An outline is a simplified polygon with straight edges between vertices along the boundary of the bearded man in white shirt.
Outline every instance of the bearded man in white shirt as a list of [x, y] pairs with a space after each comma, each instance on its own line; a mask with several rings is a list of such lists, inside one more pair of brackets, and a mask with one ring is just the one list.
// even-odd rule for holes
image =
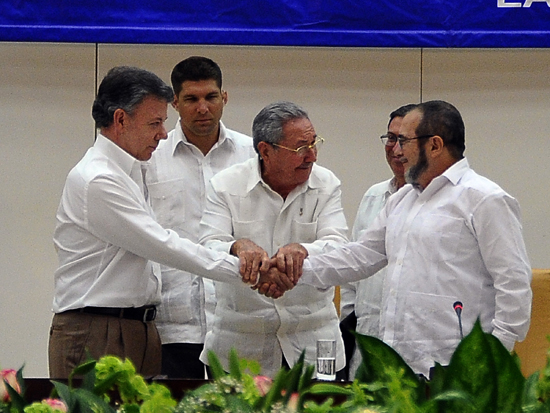
[[[145, 181], [146, 164], [160, 141], [168, 137], [164, 125], [167, 116], [167, 104], [173, 100], [173, 90], [153, 73], [134, 67], [116, 67], [111, 69], [102, 81], [92, 108], [92, 115], [100, 132], [94, 144], [68, 175], [56, 216], [54, 241], [60, 264], [55, 274], [53, 309], [54, 315], [50, 332], [49, 351], [50, 378], [67, 378], [75, 366], [87, 360], [87, 350], [94, 359], [109, 354], [131, 359], [139, 373], [147, 376], [159, 374], [161, 363], [161, 343], [155, 324], [156, 305], [160, 303], [161, 280], [159, 263], [221, 281], [241, 284], [238, 260], [230, 255], [212, 251], [183, 238], [159, 225], [147, 200], [148, 192]], [[241, 281], [254, 283], [257, 276], [245, 277]], [[292, 288], [293, 283], [286, 283], [281, 289]]]
[[[341, 203], [340, 182], [332, 172], [317, 165], [317, 151], [323, 139], [317, 135], [306, 111], [291, 102], [277, 102], [264, 107], [255, 118], [253, 124], [253, 140], [258, 157], [220, 172], [210, 182], [207, 197], [207, 205], [201, 224], [201, 243], [215, 250], [229, 252], [240, 257], [244, 265], [256, 268], [260, 265], [269, 268], [271, 256], [282, 270], [289, 273], [293, 279], [298, 278], [304, 257], [329, 251], [347, 241], [347, 226]], [[314, 365], [316, 357], [316, 340], [331, 339], [336, 341], [336, 371], [343, 369], [345, 360], [337, 313], [333, 301], [334, 289], [320, 290], [306, 285], [298, 286], [279, 299], [261, 298], [248, 287], [233, 286], [215, 282], [217, 303], [212, 330], [207, 333], [204, 350], [201, 359], [207, 363], [207, 351], [214, 350], [227, 370], [229, 350], [234, 347], [240, 357], [258, 361], [262, 367], [262, 374], [273, 377], [283, 365], [293, 366], [304, 349], [306, 362]]]
[[[352, 330], [364, 334], [380, 338], [379, 327], [383, 284], [385, 277], [385, 269], [381, 269], [377, 274], [358, 282], [342, 285], [340, 289], [341, 323], [346, 350], [346, 357], [351, 359], [347, 367], [349, 380], [353, 378], [361, 361], [361, 357], [358, 349], [355, 345], [355, 337], [347, 331], [349, 322]], [[356, 241], [376, 217], [385, 204], [388, 198], [405, 185], [404, 165], [394, 151], [403, 117], [416, 105], [411, 104], [402, 106], [391, 112], [386, 134], [380, 137], [384, 147], [386, 160], [393, 174], [392, 178], [373, 185], [365, 192], [358, 209], [352, 231], [351, 241]]]
[[[179, 119], [175, 127], [168, 135], [167, 140], [161, 142], [152, 156], [147, 178], [152, 207], [160, 224], [175, 231], [181, 236], [198, 243], [199, 225], [205, 207], [206, 185], [213, 175], [231, 165], [245, 161], [255, 155], [251, 137], [226, 128], [221, 119], [229, 95], [222, 88], [222, 73], [220, 68], [213, 60], [200, 56], [192, 56], [177, 63], [171, 74], [171, 82], [176, 96], [172, 104], [179, 114]], [[194, 274], [162, 266], [162, 300], [158, 310], [156, 322], [162, 342], [162, 374], [170, 378], [182, 378], [201, 379], [205, 377], [204, 365], [199, 358], [215, 303], [214, 287], [211, 281]]]
[[529, 327], [532, 295], [530, 284], [531, 270], [523, 239], [518, 202], [493, 182], [475, 173], [464, 156], [465, 142], [464, 124], [458, 109], [445, 101], [429, 101], [418, 105], [403, 118], [395, 151], [404, 164], [407, 184], [389, 199], [379, 215], [358, 240], [327, 254], [311, 256], [304, 261], [301, 282], [320, 287], [328, 287], [368, 277], [387, 265], [382, 301], [380, 328], [381, 337], [400, 354], [415, 372], [428, 376], [435, 362], [446, 365], [461, 339], [458, 321], [452, 305], [457, 301], [463, 302], [462, 320], [464, 334], [468, 334], [479, 317], [483, 330], [496, 336], [508, 350], [512, 350], [516, 341], [524, 340]]

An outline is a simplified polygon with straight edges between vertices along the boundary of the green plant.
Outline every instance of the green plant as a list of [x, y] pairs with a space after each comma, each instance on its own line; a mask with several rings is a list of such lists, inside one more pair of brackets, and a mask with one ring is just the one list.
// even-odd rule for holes
[[[510, 354], [495, 337], [482, 331], [480, 324], [476, 323], [470, 334], [460, 342], [447, 367], [436, 365], [430, 381], [420, 378], [391, 347], [373, 337], [356, 334], [357, 342], [363, 358], [363, 362], [353, 383], [345, 384], [313, 381], [314, 366], [304, 365], [304, 353], [291, 370], [281, 369], [273, 380], [260, 375], [260, 366], [257, 362], [239, 359], [235, 351], [231, 350], [229, 372], [225, 372], [214, 352], [208, 355], [214, 380], [186, 394], [177, 404], [166, 387], [157, 383], [148, 383], [138, 374], [130, 361], [111, 356], [102, 357], [98, 362], [92, 360], [76, 368], [67, 383], [53, 382], [55, 390], [53, 395], [64, 401], [49, 399], [31, 404], [24, 400], [25, 389], [21, 371], [5, 370], [3, 377], [7, 377], [0, 402], [0, 413], [55, 413], [67, 411], [71, 413], [173, 413], [239, 412], [272, 413], [297, 412], [314, 413], [550, 413], [550, 350], [547, 357], [547, 365], [542, 371], [525, 378], [521, 373], [517, 356]], [[79, 387], [74, 385], [78, 375]]]
[[235, 350], [231, 350], [230, 357], [229, 373], [225, 372], [219, 360], [214, 353], [209, 352], [208, 357], [211, 370], [214, 378], [212, 382], [186, 394], [176, 408], [176, 413], [231, 412], [294, 412], [303, 410], [304, 398], [311, 384], [314, 366], [304, 366], [304, 352], [296, 363], [290, 370], [281, 369], [273, 380], [263, 376], [259, 376], [260, 367], [258, 363], [239, 359]]

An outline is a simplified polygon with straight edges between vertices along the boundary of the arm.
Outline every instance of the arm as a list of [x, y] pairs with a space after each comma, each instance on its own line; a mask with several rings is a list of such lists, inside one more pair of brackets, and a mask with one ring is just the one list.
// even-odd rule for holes
[[484, 263], [493, 280], [495, 291], [495, 316], [492, 322], [493, 329], [492, 334], [498, 338], [510, 351], [516, 342], [524, 339], [528, 331], [530, 320], [532, 293], [530, 285], [532, 273], [523, 239], [519, 206], [516, 200], [508, 195], [500, 194], [496, 196], [490, 195], [483, 199], [474, 212], [472, 220], [474, 229], [476, 233]]
[[383, 211], [362, 235], [358, 241], [345, 244], [334, 250], [327, 253], [309, 257], [304, 261], [303, 274], [298, 282], [312, 285], [318, 288], [328, 288], [332, 286], [341, 285], [366, 278], [374, 274], [387, 264], [385, 244], [386, 220], [386, 208]]
[[238, 259], [225, 254], [209, 250], [186, 239], [181, 238], [173, 231], [162, 228], [148, 211], [143, 200], [124, 183], [110, 177], [110, 176], [97, 178], [89, 184], [85, 206], [89, 211], [89, 222], [85, 223], [87, 229], [100, 239], [146, 259], [216, 280], [233, 283], [241, 282], [238, 272]]

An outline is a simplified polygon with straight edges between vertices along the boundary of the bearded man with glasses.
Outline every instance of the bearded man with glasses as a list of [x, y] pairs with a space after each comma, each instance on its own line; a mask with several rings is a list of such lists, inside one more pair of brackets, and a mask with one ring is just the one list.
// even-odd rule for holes
[[[260, 264], [264, 270], [273, 264], [296, 281], [301, 274], [302, 262], [307, 256], [327, 252], [347, 241], [347, 226], [341, 203], [340, 181], [332, 172], [316, 164], [318, 150], [324, 140], [316, 132], [305, 110], [291, 102], [277, 102], [264, 107], [253, 121], [253, 141], [258, 157], [226, 169], [212, 178], [207, 194], [207, 201], [201, 224], [202, 234], [201, 243], [216, 250], [229, 252], [241, 258], [244, 266], [256, 273]], [[307, 364], [316, 364], [316, 343], [318, 339], [333, 339], [336, 343], [336, 371], [344, 369], [345, 359], [337, 312], [333, 302], [334, 288], [318, 289], [305, 285], [292, 289], [276, 300], [269, 298], [257, 299], [254, 291], [248, 287], [236, 288], [226, 283], [215, 283], [217, 303], [213, 328], [207, 335], [201, 359], [207, 363], [207, 350], [213, 350], [228, 370], [228, 353], [233, 346], [241, 357], [261, 362], [262, 374], [273, 377], [282, 366], [293, 366], [304, 349]]]
[[418, 105], [403, 118], [394, 152], [404, 165], [407, 184], [389, 198], [381, 212], [358, 240], [328, 253], [308, 257], [303, 263], [303, 274], [296, 288], [303, 283], [324, 288], [369, 277], [387, 265], [382, 298], [380, 332], [382, 339], [399, 353], [415, 372], [427, 376], [435, 363], [447, 365], [461, 338], [461, 329], [454, 310], [454, 302], [463, 302], [462, 325], [464, 334], [468, 334], [478, 318], [484, 331], [493, 335], [511, 352], [516, 342], [524, 339], [529, 328], [532, 294], [530, 283], [532, 273], [523, 238], [519, 202], [495, 183], [475, 172], [464, 157], [465, 143], [465, 130], [462, 116], [454, 106], [444, 101], [429, 101]]

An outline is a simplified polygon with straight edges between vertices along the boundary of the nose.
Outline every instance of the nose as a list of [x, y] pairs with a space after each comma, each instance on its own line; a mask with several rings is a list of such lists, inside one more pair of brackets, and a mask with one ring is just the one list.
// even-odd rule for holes
[[167, 131], [164, 124], [161, 125], [161, 129], [159, 132], [156, 136], [156, 140], [158, 141], [162, 140], [167, 139], [168, 135]]
[[313, 148], [309, 148], [306, 153], [304, 159], [307, 162], [316, 162], [317, 158], [317, 148], [315, 147], [311, 147]]
[[207, 112], [208, 112], [208, 106], [205, 100], [201, 100], [198, 102], [198, 106], [197, 109], [199, 113], [203, 114]]

